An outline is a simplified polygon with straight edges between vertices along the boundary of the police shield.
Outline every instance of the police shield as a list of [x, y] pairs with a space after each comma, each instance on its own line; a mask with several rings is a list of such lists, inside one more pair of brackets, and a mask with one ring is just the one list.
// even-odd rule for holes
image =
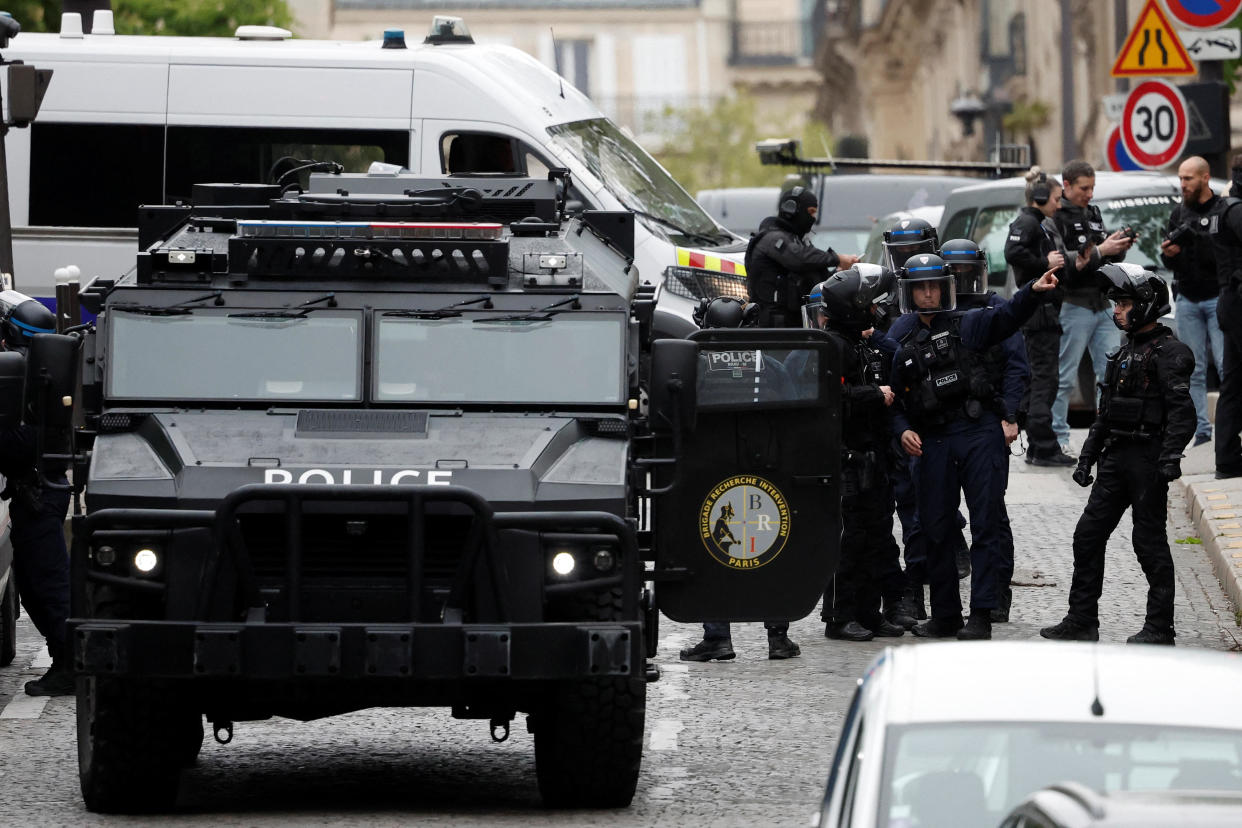
[[652, 468], [656, 595], [660, 610], [674, 620], [780, 621], [802, 618], [813, 609], [837, 563], [841, 530], [839, 486], [840, 424], [840, 355], [825, 333], [811, 330], [708, 329], [692, 334], [687, 341], [658, 341], [653, 356], [652, 423], [674, 463]]

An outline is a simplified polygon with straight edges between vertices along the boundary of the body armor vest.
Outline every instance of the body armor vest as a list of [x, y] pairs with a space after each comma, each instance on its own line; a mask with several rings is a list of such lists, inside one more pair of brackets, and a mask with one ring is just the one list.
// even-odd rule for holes
[[1165, 396], [1158, 380], [1156, 363], [1162, 345], [1173, 335], [1169, 334], [1135, 346], [1129, 341], [1116, 353], [1109, 357], [1101, 403], [1101, 418], [1109, 427], [1111, 436], [1150, 439], [1162, 434], [1166, 417]]
[[1002, 394], [1005, 357], [1003, 346], [996, 345], [980, 353], [965, 347], [960, 336], [961, 313], [954, 313], [946, 329], [935, 332], [919, 326], [903, 341], [897, 362], [903, 369], [903, 399], [912, 422], [916, 425], [943, 425], [962, 416], [977, 419], [984, 410], [991, 410], [999, 416], [1005, 416]]
[[1242, 282], [1242, 239], [1237, 238], [1225, 219], [1227, 213], [1233, 209], [1242, 209], [1242, 199], [1231, 197], [1222, 199], [1217, 212], [1219, 219], [1214, 225], [1215, 231], [1211, 234], [1215, 256], [1219, 283], [1219, 287], [1223, 289]]

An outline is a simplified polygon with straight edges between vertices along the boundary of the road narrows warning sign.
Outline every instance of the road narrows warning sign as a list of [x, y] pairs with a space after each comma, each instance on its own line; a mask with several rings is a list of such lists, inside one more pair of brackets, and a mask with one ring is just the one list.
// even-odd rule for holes
[[1116, 59], [1111, 73], [1113, 77], [1136, 77], [1194, 75], [1197, 70], [1173, 28], [1155, 0], [1148, 0]]

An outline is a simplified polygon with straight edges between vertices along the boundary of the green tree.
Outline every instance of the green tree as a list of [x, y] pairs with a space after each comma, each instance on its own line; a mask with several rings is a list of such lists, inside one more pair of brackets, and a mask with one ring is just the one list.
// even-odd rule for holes
[[715, 188], [781, 185], [791, 169], [760, 164], [754, 145], [764, 138], [797, 138], [801, 140], [804, 154], [814, 156], [825, 155], [825, 148], [831, 146], [830, 133], [825, 125], [813, 121], [797, 132], [781, 126], [783, 119], [759, 121], [755, 100], [746, 94], [720, 100], [709, 107], [664, 112], [660, 122], [677, 124], [662, 133], [662, 149], [654, 155], [691, 195], [702, 189]]
[[[112, 0], [117, 34], [208, 36], [231, 36], [239, 25], [274, 25], [288, 28], [292, 23], [292, 16], [284, 0]], [[59, 31], [62, 6], [61, 0], [10, 0], [0, 4], [20, 22], [24, 31]]]

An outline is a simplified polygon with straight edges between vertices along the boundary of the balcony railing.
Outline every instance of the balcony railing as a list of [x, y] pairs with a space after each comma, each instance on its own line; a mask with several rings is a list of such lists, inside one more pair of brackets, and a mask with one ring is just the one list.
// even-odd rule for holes
[[732, 22], [730, 65], [776, 66], [797, 64], [808, 61], [813, 57], [816, 38], [816, 30], [809, 20], [769, 22], [748, 22], [736, 21]]

